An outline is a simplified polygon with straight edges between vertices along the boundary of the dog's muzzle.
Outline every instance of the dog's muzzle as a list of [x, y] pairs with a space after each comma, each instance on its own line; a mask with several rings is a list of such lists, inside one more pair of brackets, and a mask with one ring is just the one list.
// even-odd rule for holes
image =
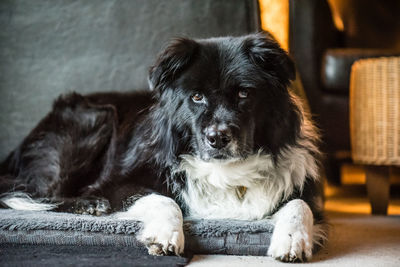
[[231, 142], [232, 138], [232, 132], [227, 125], [223, 124], [221, 125], [212, 125], [206, 128], [205, 130], [205, 134], [206, 144], [210, 146], [211, 148], [216, 149], [222, 149], [224, 148]]

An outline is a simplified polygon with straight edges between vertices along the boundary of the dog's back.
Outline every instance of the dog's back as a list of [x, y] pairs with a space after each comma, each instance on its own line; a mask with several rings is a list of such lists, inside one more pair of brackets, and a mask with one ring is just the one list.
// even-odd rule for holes
[[[135, 126], [135, 121], [140, 120], [140, 115], [150, 107], [153, 101], [150, 92], [138, 92], [136, 93], [101, 93], [84, 96], [74, 93], [59, 97], [54, 103], [52, 111], [40, 122], [24, 140], [18, 148], [14, 150], [0, 166], [0, 193], [12, 192], [12, 196], [20, 198], [19, 206], [12, 206], [18, 209], [23, 209], [23, 199], [28, 200], [28, 195], [21, 195], [21, 191], [35, 198], [48, 198], [59, 202], [69, 198], [81, 197], [89, 194], [90, 188], [97, 180], [107, 179], [114, 164], [117, 134], [123, 140], [125, 133]], [[45, 210], [51, 206], [44, 206]]]

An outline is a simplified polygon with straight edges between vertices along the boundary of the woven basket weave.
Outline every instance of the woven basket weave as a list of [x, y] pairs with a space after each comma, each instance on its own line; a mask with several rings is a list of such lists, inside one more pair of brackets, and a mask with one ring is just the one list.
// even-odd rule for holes
[[386, 58], [365, 59], [356, 61], [352, 67], [350, 85], [350, 126], [351, 132], [352, 154], [353, 160], [358, 163], [377, 165], [400, 165], [400, 57], [384, 57]]

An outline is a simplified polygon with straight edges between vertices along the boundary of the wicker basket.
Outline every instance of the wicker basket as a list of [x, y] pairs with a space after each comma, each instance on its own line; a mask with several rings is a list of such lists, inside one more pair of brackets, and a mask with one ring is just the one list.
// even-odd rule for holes
[[354, 161], [358, 163], [376, 165], [400, 165], [400, 57], [384, 57], [386, 58], [365, 59], [356, 61], [352, 67], [350, 86], [350, 123], [352, 150], [352, 156]]

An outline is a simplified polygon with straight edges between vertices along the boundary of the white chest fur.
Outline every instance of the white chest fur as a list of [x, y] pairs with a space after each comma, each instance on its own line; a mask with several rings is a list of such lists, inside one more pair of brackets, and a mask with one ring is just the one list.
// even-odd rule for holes
[[[251, 156], [244, 160], [234, 160], [222, 161], [218, 160], [206, 162], [193, 156], [187, 155], [182, 156], [180, 171], [184, 171], [187, 177], [185, 190], [180, 195], [187, 208], [191, 217], [210, 219], [220, 219], [224, 218], [250, 220], [260, 219], [269, 215], [281, 201], [290, 196], [296, 187], [301, 190], [307, 176], [316, 177], [316, 163], [312, 156], [304, 149], [294, 148], [286, 150], [274, 165], [271, 156], [259, 153]], [[243, 198], [238, 197], [237, 190], [241, 185], [247, 188]]]

